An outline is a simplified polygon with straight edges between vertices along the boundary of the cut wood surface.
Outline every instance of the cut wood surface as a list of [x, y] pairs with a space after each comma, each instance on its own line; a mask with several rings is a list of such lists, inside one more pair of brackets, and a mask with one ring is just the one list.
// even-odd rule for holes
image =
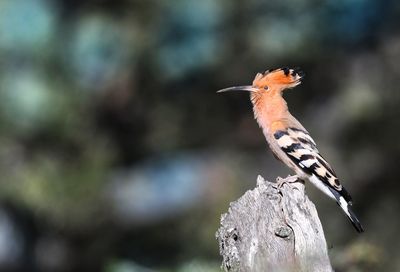
[[280, 178], [274, 183], [265, 180], [259, 175], [256, 188], [248, 191], [237, 200], [231, 203], [228, 212], [221, 216], [221, 225], [216, 234], [223, 260], [222, 267], [225, 271], [308, 271], [316, 271], [320, 272], [333, 271], [329, 259], [324, 234], [315, 206], [308, 198], [305, 193], [304, 183], [295, 176], [289, 176], [284, 179]]

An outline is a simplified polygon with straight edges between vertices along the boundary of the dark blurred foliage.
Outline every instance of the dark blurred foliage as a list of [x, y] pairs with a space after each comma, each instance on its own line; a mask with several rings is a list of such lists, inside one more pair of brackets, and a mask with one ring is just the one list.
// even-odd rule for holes
[[215, 91], [225, 87], [250, 83], [257, 72], [280, 66], [301, 66], [307, 75], [303, 84], [286, 94], [291, 111], [303, 122], [318, 143], [319, 149], [332, 164], [355, 200], [355, 208], [367, 232], [358, 236], [334, 203], [309, 186], [309, 195], [317, 205], [328, 242], [335, 271], [399, 271], [400, 189], [397, 172], [400, 159], [399, 125], [400, 109], [400, 36], [399, 27], [400, 5], [397, 1], [339, 0], [318, 1], [308, 0], [263, 1], [163, 0], [136, 1], [132, 0], [91, 1], [2, 0], [0, 4], [0, 186], [0, 271], [219, 271], [218, 247], [214, 237], [221, 213], [226, 211], [229, 203], [254, 186], [258, 173], [273, 181], [277, 175], [285, 176], [291, 172], [271, 156], [261, 132], [254, 120], [247, 94], [216, 96]]

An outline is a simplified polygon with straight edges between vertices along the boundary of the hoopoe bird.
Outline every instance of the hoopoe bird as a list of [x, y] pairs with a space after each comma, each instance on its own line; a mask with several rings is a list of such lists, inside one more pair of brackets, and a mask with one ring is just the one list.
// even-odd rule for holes
[[355, 228], [359, 232], [365, 231], [351, 208], [352, 204], [352, 198], [339, 181], [333, 169], [330, 165], [321, 155], [318, 150], [315, 142], [308, 132], [296, 118], [290, 114], [287, 104], [282, 95], [284, 90], [293, 88], [301, 83], [304, 73], [297, 69], [281, 68], [257, 74], [251, 86], [239, 86], [227, 88], [217, 91], [219, 92], [236, 91], [246, 91], [250, 92], [250, 98], [253, 105], [254, 116], [263, 132], [265, 136], [270, 148], [277, 159], [281, 161], [294, 171], [300, 179], [310, 182], [320, 190], [334, 200], [335, 200], [350, 220]]

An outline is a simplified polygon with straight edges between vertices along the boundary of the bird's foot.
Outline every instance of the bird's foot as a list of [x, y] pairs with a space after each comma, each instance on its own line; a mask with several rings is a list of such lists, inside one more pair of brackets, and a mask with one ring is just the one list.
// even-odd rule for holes
[[284, 184], [289, 184], [297, 182], [301, 182], [303, 183], [305, 182], [296, 175], [288, 175], [288, 177], [284, 178], [278, 177], [277, 180], [277, 188], [282, 188]]

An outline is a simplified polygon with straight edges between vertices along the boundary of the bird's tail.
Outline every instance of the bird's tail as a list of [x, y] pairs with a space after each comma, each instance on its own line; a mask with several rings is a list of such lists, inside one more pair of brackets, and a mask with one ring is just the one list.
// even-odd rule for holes
[[351, 202], [347, 202], [342, 196], [340, 196], [337, 198], [337, 202], [338, 204], [350, 220], [352, 224], [357, 231], [358, 233], [364, 232], [364, 228], [363, 227], [354, 213], [351, 208]]

